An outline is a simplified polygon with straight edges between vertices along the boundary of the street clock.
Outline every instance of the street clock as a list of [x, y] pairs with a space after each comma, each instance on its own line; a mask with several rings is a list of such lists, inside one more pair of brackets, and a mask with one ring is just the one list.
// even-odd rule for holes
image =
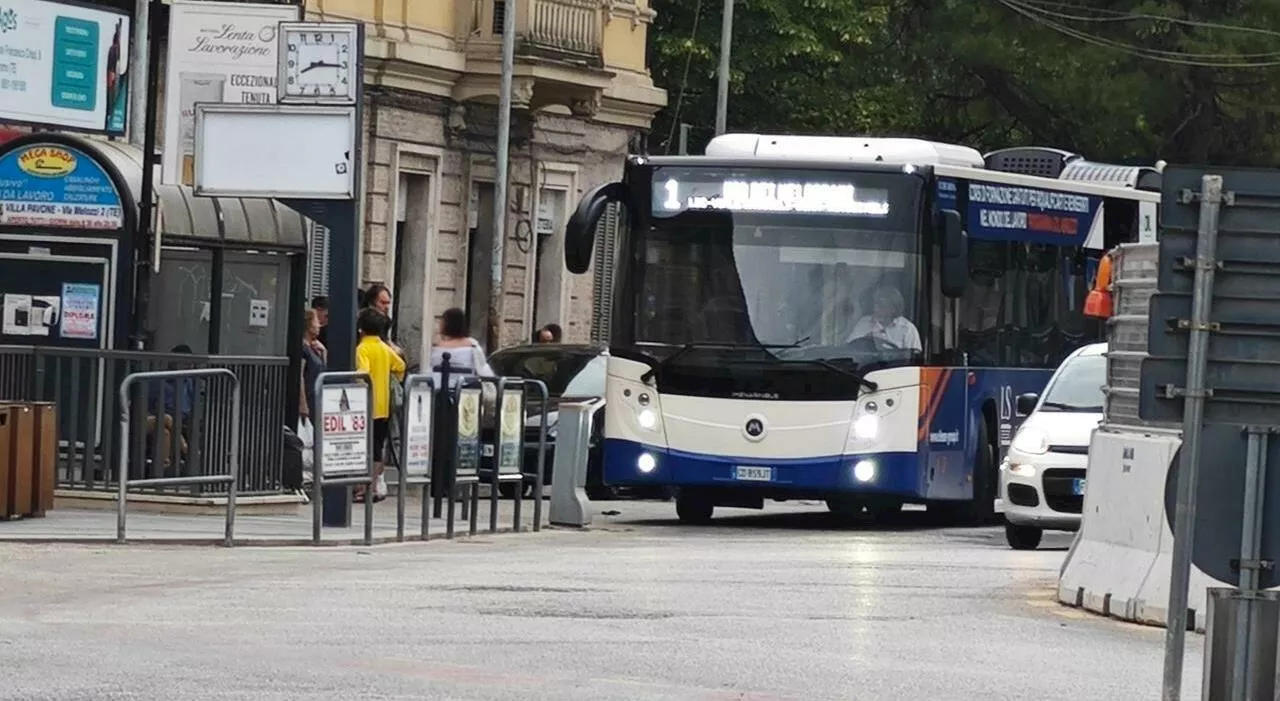
[[361, 25], [352, 23], [305, 22], [281, 22], [279, 28], [279, 38], [277, 100], [282, 103], [303, 104], [354, 104], [357, 98], [358, 82], [356, 74], [362, 64], [360, 39]]

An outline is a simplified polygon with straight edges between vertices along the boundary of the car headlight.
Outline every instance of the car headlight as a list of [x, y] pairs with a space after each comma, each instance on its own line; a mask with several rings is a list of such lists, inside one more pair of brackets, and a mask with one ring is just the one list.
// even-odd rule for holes
[[877, 415], [871, 414], [866, 414], [856, 419], [853, 425], [853, 429], [854, 437], [860, 440], [873, 440], [877, 437], [880, 425], [880, 419]]
[[1035, 477], [1036, 469], [1033, 465], [1017, 463], [1007, 463], [1006, 468], [1009, 474], [1020, 477], [1027, 478]]
[[1023, 429], [1018, 432], [1011, 443], [1011, 447], [1015, 450], [1026, 454], [1037, 455], [1043, 454], [1047, 452], [1049, 447], [1047, 435], [1041, 431], [1033, 429]]

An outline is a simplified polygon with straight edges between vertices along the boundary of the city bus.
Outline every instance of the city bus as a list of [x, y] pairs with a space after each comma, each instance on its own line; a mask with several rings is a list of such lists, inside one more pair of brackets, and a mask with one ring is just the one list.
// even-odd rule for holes
[[621, 180], [586, 191], [565, 228], [565, 264], [572, 274], [595, 273], [609, 327], [603, 477], [609, 485], [674, 487], [679, 521], [706, 524], [717, 506], [761, 509], [767, 500], [820, 500], [840, 516], [884, 517], [909, 504], [923, 504], [950, 523], [984, 523], [994, 518], [999, 461], [1016, 428], [1015, 396], [1041, 390], [1055, 367], [1075, 348], [1103, 338], [1102, 321], [1084, 316], [1082, 305], [1100, 256], [1119, 243], [1155, 237], [1159, 187], [1149, 182], [1153, 169], [1097, 164], [1054, 149], [1008, 149], [986, 155], [967, 147], [920, 140], [730, 134], [713, 139], [702, 156], [629, 156]]

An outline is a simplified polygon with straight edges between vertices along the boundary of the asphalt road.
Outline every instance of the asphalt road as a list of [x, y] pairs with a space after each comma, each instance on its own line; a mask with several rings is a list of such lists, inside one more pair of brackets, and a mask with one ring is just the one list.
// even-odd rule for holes
[[[894, 526], [838, 525], [819, 507], [791, 507], [763, 515], [730, 511], [711, 528], [676, 527], [671, 504], [623, 502], [598, 505], [606, 512], [589, 532], [558, 531], [373, 548], [253, 549], [0, 545], [0, 698], [26, 701], [358, 699], [812, 701], [1159, 699], [1162, 631], [1099, 619], [1053, 603], [1053, 586], [1069, 537], [1052, 535], [1041, 552], [1007, 550], [1000, 529], [930, 529], [920, 514], [907, 513]], [[1200, 639], [1190, 638], [1187, 698], [1198, 697]]]

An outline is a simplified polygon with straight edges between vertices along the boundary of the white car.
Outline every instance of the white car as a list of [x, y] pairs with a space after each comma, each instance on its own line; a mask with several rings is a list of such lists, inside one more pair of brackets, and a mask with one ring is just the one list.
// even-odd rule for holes
[[1000, 495], [1003, 499], [1007, 541], [1013, 549], [1032, 550], [1039, 546], [1044, 530], [1076, 531], [1080, 527], [1091, 435], [1103, 418], [1107, 343], [1099, 343], [1081, 347], [1067, 357], [1051, 377], [1042, 395], [1024, 394], [1016, 398], [1017, 415], [1026, 417], [1012, 441], [1000, 468]]

